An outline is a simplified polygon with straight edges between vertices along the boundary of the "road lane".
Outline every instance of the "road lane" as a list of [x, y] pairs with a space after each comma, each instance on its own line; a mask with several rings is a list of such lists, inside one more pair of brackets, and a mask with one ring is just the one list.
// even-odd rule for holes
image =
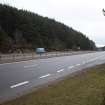
[[21, 94], [25, 92], [26, 91], [30, 90], [31, 88], [36, 87], [42, 84], [44, 84], [51, 81], [55, 80], [62, 77], [79, 70], [89, 67], [99, 64], [105, 63], [105, 52], [98, 52], [94, 53], [84, 54], [69, 56], [58, 57], [45, 59], [32, 60], [15, 63], [0, 64], [0, 100], [5, 100], [13, 96], [17, 96], [17, 94]]

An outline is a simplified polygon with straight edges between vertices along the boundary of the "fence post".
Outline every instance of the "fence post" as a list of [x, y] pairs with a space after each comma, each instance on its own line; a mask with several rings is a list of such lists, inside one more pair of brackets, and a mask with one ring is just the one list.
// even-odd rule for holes
[[0, 54], [0, 62], [2, 60], [2, 56]]
[[41, 53], [38, 53], [39, 57], [40, 59], [41, 57]]
[[33, 51], [32, 53], [32, 60], [34, 58]]
[[57, 50], [56, 52], [56, 57], [57, 55]]
[[22, 53], [23, 57], [23, 59], [25, 59], [25, 55], [26, 54]]
[[47, 52], [45, 52], [45, 57], [47, 57]]
[[13, 54], [13, 61], [15, 61], [15, 54]]

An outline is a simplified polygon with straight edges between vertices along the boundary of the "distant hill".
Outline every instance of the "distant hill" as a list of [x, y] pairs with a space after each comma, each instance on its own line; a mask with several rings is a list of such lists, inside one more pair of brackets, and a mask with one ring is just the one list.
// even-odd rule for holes
[[0, 4], [0, 52], [6, 52], [6, 53], [14, 51], [18, 49], [24, 50], [25, 49], [34, 49], [38, 47], [43, 47], [47, 49], [48, 50], [58, 50], [71, 49], [75, 48], [80, 47], [81, 50], [94, 50], [95, 48], [95, 43], [87, 37], [82, 33], [75, 30], [70, 27], [67, 26], [62, 23], [58, 22], [53, 19], [49, 19], [48, 17], [43, 17], [39, 15], [26, 10], [20, 10], [16, 8], [6, 5]]

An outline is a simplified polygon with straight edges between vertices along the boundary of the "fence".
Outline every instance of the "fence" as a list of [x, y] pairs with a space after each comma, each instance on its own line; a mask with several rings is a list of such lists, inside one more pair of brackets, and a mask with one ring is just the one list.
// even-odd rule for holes
[[11, 62], [20, 61], [25, 60], [38, 59], [43, 58], [54, 57], [63, 56], [67, 56], [75, 54], [88, 53], [92, 51], [75, 51], [77, 52], [71, 51], [67, 51], [61, 52], [57, 51], [55, 52], [47, 52], [43, 54], [39, 55], [41, 54], [32, 53], [28, 53], [18, 54], [14, 53], [16, 54], [0, 54], [0, 63]]

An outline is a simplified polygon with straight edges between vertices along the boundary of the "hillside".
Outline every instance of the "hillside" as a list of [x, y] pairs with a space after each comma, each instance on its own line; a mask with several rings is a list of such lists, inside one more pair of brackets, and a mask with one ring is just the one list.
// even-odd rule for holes
[[75, 48], [80, 47], [81, 50], [94, 50], [95, 48], [95, 43], [92, 41], [82, 33], [75, 30], [70, 27], [67, 26], [62, 23], [58, 22], [53, 19], [50, 19], [46, 17], [43, 17], [39, 15], [26, 10], [20, 10], [16, 8], [6, 5], [0, 4], [0, 52], [6, 53], [16, 51], [14, 50], [21, 49], [21, 50], [28, 49], [34, 49], [38, 47], [43, 47], [50, 51], [53, 50], [58, 50], [71, 49]]

